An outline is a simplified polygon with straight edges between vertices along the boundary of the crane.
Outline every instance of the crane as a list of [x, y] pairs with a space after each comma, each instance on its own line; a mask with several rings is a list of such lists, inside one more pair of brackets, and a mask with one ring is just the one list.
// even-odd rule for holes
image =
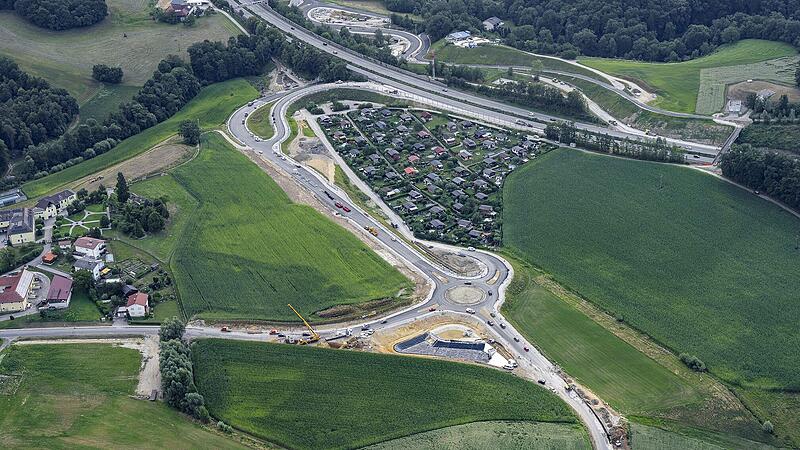
[[308, 339], [300, 339], [298, 342], [302, 345], [313, 343], [319, 341], [320, 336], [303, 317], [291, 304], [288, 304], [289, 308], [291, 308], [294, 313], [300, 318], [306, 327], [309, 331], [312, 336]]

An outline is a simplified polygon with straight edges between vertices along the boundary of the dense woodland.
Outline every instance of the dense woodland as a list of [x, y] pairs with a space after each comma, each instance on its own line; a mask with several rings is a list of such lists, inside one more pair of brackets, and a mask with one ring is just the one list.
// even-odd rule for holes
[[107, 5], [104, 0], [0, 0], [0, 9], [14, 9], [19, 15], [37, 26], [53, 30], [63, 30], [92, 25], [104, 19], [108, 13]]
[[19, 156], [26, 147], [43, 143], [62, 135], [78, 113], [78, 103], [63, 89], [52, 88], [44, 79], [31, 76], [21, 70], [13, 60], [0, 56], [0, 143], [0, 171], [5, 171], [9, 158]]
[[[634, 2], [627, 0], [503, 0], [385, 0], [387, 8], [398, 13], [414, 13], [426, 19], [418, 31], [426, 31], [434, 41], [454, 30], [482, 30], [481, 21], [494, 15], [513, 25], [502, 32], [508, 44], [524, 50], [574, 57], [578, 54], [658, 61], [678, 61], [710, 53], [719, 45], [745, 38], [758, 38], [786, 42], [800, 47], [800, 4], [795, 0], [641, 0]], [[414, 24], [399, 16], [394, 21], [399, 25], [409, 27]]]
[[723, 155], [720, 164], [723, 174], [727, 177], [752, 189], [760, 191], [794, 208], [800, 208], [800, 161], [795, 157], [791, 157], [784, 154], [770, 151], [761, 151], [747, 144], [733, 146], [730, 152]]

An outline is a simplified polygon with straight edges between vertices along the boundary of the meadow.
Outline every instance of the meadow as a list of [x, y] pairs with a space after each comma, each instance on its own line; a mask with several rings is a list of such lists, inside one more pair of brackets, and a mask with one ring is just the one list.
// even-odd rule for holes
[[215, 448], [224, 449], [245, 448], [232, 439], [208, 431], [163, 404], [129, 398], [135, 391], [141, 359], [139, 351], [102, 344], [88, 344], [14, 345], [3, 352], [0, 368], [3, 377], [0, 383], [0, 421], [4, 424], [0, 436], [0, 445], [4, 448], [126, 448], [149, 449], [178, 448]]
[[263, 139], [268, 139], [272, 137], [274, 133], [274, 130], [270, 120], [270, 115], [272, 107], [272, 104], [262, 106], [258, 109], [247, 118], [247, 128], [255, 134]]
[[800, 288], [800, 252], [795, 248], [800, 222], [790, 214], [744, 190], [689, 168], [621, 159], [563, 149], [548, 154], [523, 167], [507, 180], [504, 191], [504, 244], [530, 262], [551, 273], [556, 280], [677, 353], [693, 354], [703, 360], [713, 374], [728, 382], [762, 388], [800, 388], [800, 354], [784, 350], [800, 347], [800, 336], [793, 331], [800, 307], [794, 295]]
[[289, 448], [355, 448], [434, 429], [486, 420], [533, 421], [575, 423], [576, 419], [566, 405], [553, 394], [533, 383], [503, 372], [477, 366], [430, 359], [263, 343], [221, 340], [199, 340], [192, 347], [196, 383], [212, 415], [241, 430]]
[[592, 448], [584, 429], [575, 424], [532, 422], [485, 421], [453, 426], [416, 434], [366, 447], [365, 450], [425, 450], [444, 449], [449, 450], [490, 448], [494, 450], [588, 450]]
[[296, 317], [285, 304], [290, 303], [313, 320], [313, 313], [338, 304], [352, 304], [393, 297], [406, 288], [411, 288], [411, 282], [350, 233], [310, 207], [293, 203], [273, 180], [246, 157], [234, 149], [219, 135], [205, 136], [199, 157], [171, 171], [176, 180], [198, 203], [180, 238], [170, 263], [187, 317], [197, 315], [204, 318], [297, 321]]
[[239, 34], [238, 29], [224, 16], [216, 15], [199, 19], [193, 27], [166, 24], [153, 21], [149, 16], [148, 3], [142, 0], [107, 0], [109, 15], [105, 20], [91, 27], [62, 31], [50, 31], [32, 25], [11, 11], [0, 11], [0, 53], [10, 56], [27, 72], [46, 79], [56, 86], [67, 89], [82, 105], [93, 97], [103, 93], [103, 84], [91, 79], [91, 66], [99, 63], [123, 68], [124, 73], [123, 86], [141, 86], [151, 76], [159, 61], [169, 54], [177, 54], [186, 57], [187, 46], [205, 39], [226, 41], [228, 37]]
[[28, 197], [33, 199], [54, 191], [69, 187], [78, 180], [143, 153], [171, 136], [177, 134], [181, 121], [189, 119], [198, 120], [201, 127], [206, 130], [222, 127], [235, 109], [241, 105], [257, 97], [258, 93], [249, 83], [242, 79], [234, 79], [204, 87], [201, 92], [174, 116], [161, 123], [123, 141], [110, 151], [79, 164], [39, 179], [25, 183], [22, 188]]
[[[789, 44], [759, 40], [744, 40], [721, 48], [713, 53], [693, 60], [677, 63], [651, 63], [627, 60], [599, 58], [580, 58], [580, 62], [603, 72], [642, 83], [642, 87], [653, 91], [659, 96], [652, 104], [665, 109], [681, 112], [695, 112], [698, 105], [698, 93], [701, 86], [701, 71], [712, 69], [712, 74], [717, 73], [729, 83], [744, 81], [753, 77], [753, 64], [797, 55], [797, 50]], [[700, 108], [704, 112], [718, 103], [717, 97], [725, 92], [710, 91], [713, 80], [707, 80], [703, 103]], [[770, 63], [759, 67], [758, 73], [764, 74], [769, 66], [776, 69], [783, 64]], [[716, 68], [742, 65], [741, 69], [728, 68], [721, 72]], [[732, 78], [731, 73], [737, 75]]]
[[638, 450], [661, 450], [666, 449], [701, 450], [773, 450], [778, 448], [769, 445], [729, 436], [712, 433], [670, 431], [660, 428], [636, 423], [632, 423], [631, 428], [631, 441], [632, 447]]

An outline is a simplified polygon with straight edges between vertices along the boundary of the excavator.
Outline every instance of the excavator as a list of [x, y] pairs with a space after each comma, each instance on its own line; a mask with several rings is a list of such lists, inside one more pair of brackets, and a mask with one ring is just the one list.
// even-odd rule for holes
[[290, 304], [287, 305], [291, 308], [294, 313], [299, 317], [310, 333], [310, 337], [306, 338], [302, 338], [297, 341], [301, 345], [305, 345], [310, 344], [316, 342], [320, 340], [320, 336], [310, 325], [296, 309]]

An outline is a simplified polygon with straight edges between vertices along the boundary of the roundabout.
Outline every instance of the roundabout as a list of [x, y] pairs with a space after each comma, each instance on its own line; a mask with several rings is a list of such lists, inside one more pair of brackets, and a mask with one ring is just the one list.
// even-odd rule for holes
[[477, 287], [464, 285], [460, 286], [456, 286], [449, 289], [445, 292], [445, 298], [450, 302], [457, 305], [474, 305], [483, 302], [486, 296], [485, 292]]

